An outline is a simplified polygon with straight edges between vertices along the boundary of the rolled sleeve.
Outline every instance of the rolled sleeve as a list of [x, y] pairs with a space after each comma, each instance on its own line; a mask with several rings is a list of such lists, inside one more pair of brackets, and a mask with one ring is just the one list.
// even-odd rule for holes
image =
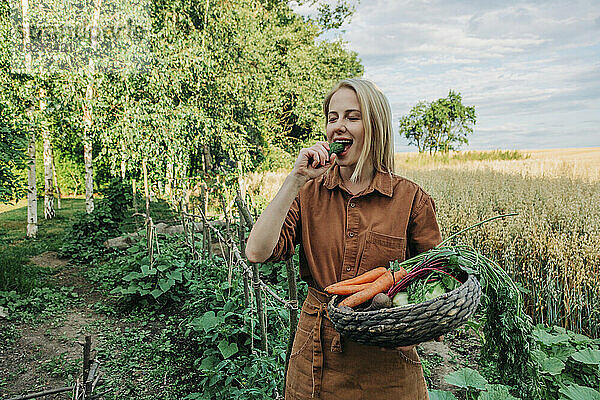
[[426, 193], [420, 190], [415, 197], [415, 206], [412, 211], [408, 227], [409, 249], [409, 256], [413, 257], [434, 247], [441, 242], [441, 235], [437, 221], [434, 200]]
[[289, 209], [280, 232], [278, 241], [270, 257], [265, 262], [275, 262], [288, 259], [295, 253], [295, 247], [299, 241], [299, 236], [301, 231], [300, 226], [300, 208], [299, 197], [296, 197]]

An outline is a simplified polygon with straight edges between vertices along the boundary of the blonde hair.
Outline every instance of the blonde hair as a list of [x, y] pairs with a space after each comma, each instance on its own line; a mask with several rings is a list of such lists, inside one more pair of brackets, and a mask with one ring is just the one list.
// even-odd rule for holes
[[391, 108], [387, 99], [380, 89], [372, 82], [361, 78], [343, 79], [334, 86], [325, 98], [323, 108], [326, 120], [328, 115], [331, 98], [335, 92], [342, 88], [350, 88], [356, 93], [360, 107], [364, 131], [364, 143], [355, 169], [351, 177], [351, 181], [356, 182], [361, 178], [366, 164], [371, 161], [374, 170], [389, 173], [394, 172], [394, 150]]

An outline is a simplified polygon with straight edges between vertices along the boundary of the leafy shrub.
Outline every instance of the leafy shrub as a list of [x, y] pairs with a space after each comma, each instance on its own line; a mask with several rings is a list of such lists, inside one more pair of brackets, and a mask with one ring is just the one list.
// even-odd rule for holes
[[109, 183], [102, 191], [103, 198], [102, 201], [108, 208], [113, 215], [118, 220], [122, 220], [131, 204], [133, 199], [131, 186], [123, 182], [118, 178], [113, 178]]
[[156, 300], [158, 306], [163, 306], [179, 302], [182, 298], [184, 287], [188, 285], [194, 273], [187, 267], [184, 256], [186, 249], [176, 242], [165, 242], [161, 249], [161, 253], [155, 255], [155, 260], [151, 266], [148, 255], [145, 240], [141, 240], [140, 242], [129, 248], [126, 264], [120, 264], [125, 268], [122, 272], [130, 271], [121, 277], [121, 282], [110, 292], [121, 296], [123, 302], [135, 303], [139, 299], [143, 300], [145, 305], [152, 300]]
[[103, 243], [118, 232], [119, 221], [114, 218], [110, 208], [103, 204], [99, 204], [91, 214], [81, 213], [77, 215], [79, 219], [70, 227], [66, 229], [65, 233], [64, 244], [58, 253], [63, 257], [69, 257], [76, 262], [88, 262], [106, 252]]
[[118, 179], [113, 179], [103, 192], [105, 197], [98, 202], [93, 212], [89, 214], [81, 213], [77, 215], [78, 219], [72, 226], [65, 231], [64, 245], [60, 249], [61, 256], [66, 256], [77, 262], [88, 262], [95, 258], [100, 256], [107, 251], [103, 244], [107, 239], [118, 234], [120, 223], [123, 219], [132, 199], [130, 188]]
[[[532, 352], [533, 360], [543, 380], [538, 392], [528, 398], [539, 400], [556, 400], [600, 399], [600, 392], [594, 389], [600, 387], [600, 339], [593, 339], [558, 326], [548, 327], [539, 324], [533, 330], [531, 335], [536, 347]], [[496, 384], [489, 384], [487, 379], [477, 371], [470, 368], [463, 368], [444, 377], [447, 383], [465, 389], [467, 399], [487, 400], [500, 399], [517, 399], [509, 393], [509, 387]], [[430, 399], [435, 400], [440, 399], [451, 400], [456, 398], [452, 393], [435, 390], [430, 392]], [[498, 364], [491, 366], [491, 370], [498, 370]]]

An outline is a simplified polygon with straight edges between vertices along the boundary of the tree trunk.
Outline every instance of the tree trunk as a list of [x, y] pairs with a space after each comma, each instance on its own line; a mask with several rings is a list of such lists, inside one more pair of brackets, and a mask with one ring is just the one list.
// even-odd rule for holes
[[243, 171], [241, 161], [237, 161], [238, 177], [239, 197], [240, 195], [241, 199], [245, 199], [246, 197], [246, 193], [245, 180], [243, 175]]
[[165, 189], [165, 197], [169, 198], [170, 204], [174, 204], [173, 188], [174, 184], [174, 168], [173, 163], [172, 161], [168, 161], [166, 166]]
[[54, 158], [53, 151], [53, 147], [51, 143], [50, 150], [50, 154], [52, 166], [53, 184], [56, 189], [57, 209], [61, 209], [62, 208], [61, 201], [61, 192], [57, 177], [55, 160]]
[[[36, 174], [36, 136], [34, 128], [30, 130], [28, 149], [29, 164], [28, 167], [28, 190], [27, 197], [28, 201], [27, 212], [27, 237], [32, 238], [36, 237], [38, 229], [37, 220], [37, 197]], [[22, 12], [23, 44], [25, 55], [25, 69], [27, 74], [32, 74], [32, 61], [30, 35], [29, 4], [28, 0], [21, 0]], [[31, 124], [33, 120], [33, 114], [31, 109], [27, 111], [29, 122]]]
[[27, 237], [32, 238], [36, 237], [38, 229], [37, 220], [37, 197], [36, 174], [36, 138], [35, 131], [32, 130], [28, 147], [29, 166], [28, 171], [28, 214]]
[[121, 175], [122, 180], [124, 183], [126, 176], [126, 163], [125, 156], [126, 152], [125, 145], [123, 142], [121, 145], [121, 161], [120, 165]]
[[[50, 135], [44, 116], [44, 120], [41, 125], [43, 144], [44, 181], [44, 215], [45, 219], [51, 219], [55, 217], [54, 202], [53, 172], [52, 163], [51, 144]], [[39, 93], [40, 98], [39, 103], [40, 110], [43, 116], [46, 109], [47, 102], [46, 97], [46, 92], [44, 88], [40, 88]]]
[[91, 132], [93, 123], [92, 110], [92, 103], [94, 91], [94, 81], [95, 71], [94, 54], [98, 45], [98, 28], [100, 13], [101, 0], [94, 0], [94, 11], [91, 23], [91, 43], [92, 53], [89, 60], [89, 70], [88, 85], [86, 91], [86, 96], [84, 108], [84, 136], [83, 140], [84, 148], [84, 157], [86, 180], [85, 178], [86, 204], [86, 212], [90, 213], [94, 210], [93, 195], [93, 186], [92, 141]]

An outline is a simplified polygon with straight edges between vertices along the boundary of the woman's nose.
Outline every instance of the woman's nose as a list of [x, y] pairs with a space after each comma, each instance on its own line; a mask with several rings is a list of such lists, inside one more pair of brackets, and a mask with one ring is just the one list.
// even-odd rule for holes
[[334, 130], [337, 131], [344, 132], [346, 131], [346, 127], [344, 123], [342, 121], [338, 121], [340, 122], [337, 122], [335, 127]]

